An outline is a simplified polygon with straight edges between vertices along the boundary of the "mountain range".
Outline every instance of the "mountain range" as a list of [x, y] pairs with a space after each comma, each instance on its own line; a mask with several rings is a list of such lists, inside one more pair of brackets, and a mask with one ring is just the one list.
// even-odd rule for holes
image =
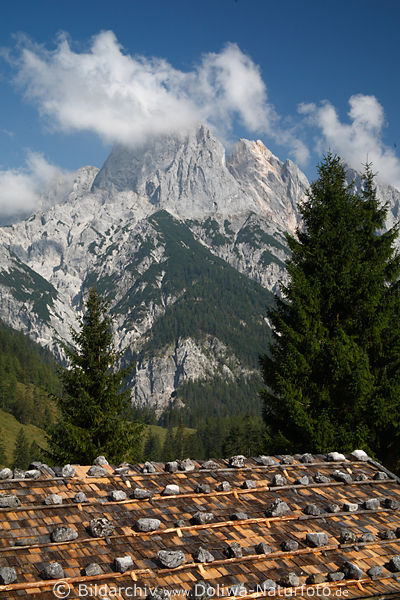
[[[284, 232], [294, 233], [300, 222], [299, 203], [306, 193], [309, 183], [302, 171], [290, 160], [282, 162], [259, 141], [239, 140], [229, 154], [207, 127], [200, 125], [189, 132], [151, 139], [144, 146], [132, 148], [115, 146], [101, 169], [86, 166], [76, 172], [72, 180], [58, 181], [53, 204], [49, 208], [49, 193], [40, 211], [30, 217], [0, 228], [0, 319], [51, 350], [59, 360], [64, 361], [63, 345], [71, 340], [71, 327], [77, 328], [85, 290], [94, 285], [108, 302], [115, 319], [115, 342], [127, 361], [136, 360], [136, 371], [131, 380], [133, 404], [154, 409], [160, 416], [167, 408], [208, 403], [215, 414], [239, 409], [251, 412], [257, 410], [258, 356], [267, 350], [270, 334], [267, 313], [281, 280], [285, 280], [285, 261], [289, 255]], [[399, 218], [400, 192], [388, 186], [378, 185], [378, 196], [389, 204], [388, 227]], [[361, 181], [357, 173], [349, 171], [349, 179], [358, 187]], [[210, 398], [213, 389], [219, 391], [215, 398]]]

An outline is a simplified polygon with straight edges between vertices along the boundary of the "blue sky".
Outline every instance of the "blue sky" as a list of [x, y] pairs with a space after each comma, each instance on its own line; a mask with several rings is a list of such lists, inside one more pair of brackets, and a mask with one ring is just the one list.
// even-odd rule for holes
[[0, 25], [0, 183], [5, 195], [18, 175], [33, 180], [37, 190], [58, 168], [70, 170], [88, 164], [101, 166], [113, 142], [138, 144], [148, 135], [188, 125], [194, 119], [206, 120], [228, 145], [239, 137], [258, 138], [283, 160], [289, 157], [297, 161], [310, 178], [315, 177], [315, 165], [329, 148], [337, 152], [356, 167], [370, 157], [383, 180], [400, 188], [400, 85], [398, 76], [400, 8], [399, 0], [338, 0], [331, 2], [308, 0], [118, 0], [113, 3], [102, 1], [4, 0]]

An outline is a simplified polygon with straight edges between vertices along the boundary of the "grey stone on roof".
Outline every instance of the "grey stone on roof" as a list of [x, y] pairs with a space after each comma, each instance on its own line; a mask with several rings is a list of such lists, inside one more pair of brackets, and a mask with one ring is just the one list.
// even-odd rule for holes
[[84, 575], [87, 576], [94, 576], [99, 575], [103, 572], [99, 564], [95, 562], [93, 562], [86, 566], [83, 570]]
[[147, 461], [143, 464], [142, 471], [144, 473], [152, 473], [156, 472], [156, 468], [155, 467], [151, 462]]
[[387, 566], [390, 571], [395, 573], [400, 571], [400, 555], [395, 555], [389, 561]]
[[352, 478], [350, 474], [339, 470], [335, 470], [332, 475], [335, 480], [338, 481], [345, 483], [350, 483], [352, 480]]
[[151, 490], [144, 488], [137, 487], [133, 490], [133, 494], [132, 494], [135, 499], [147, 499], [151, 498], [154, 494]]
[[392, 498], [386, 498], [384, 501], [384, 506], [387, 508], [394, 510], [398, 510], [400, 506], [400, 502]]
[[337, 571], [328, 573], [327, 577], [328, 579], [328, 581], [334, 582], [338, 581], [342, 581], [345, 577], [345, 573], [339, 570]]
[[169, 568], [175, 568], [179, 566], [184, 563], [186, 559], [185, 554], [181, 551], [162, 550], [158, 552], [158, 558], [162, 566]]
[[13, 471], [13, 479], [25, 479], [25, 471], [21, 469], [17, 468], [16, 467]]
[[321, 508], [316, 505], [317, 504], [309, 503], [311, 504], [307, 504], [303, 511], [305, 515], [319, 516], [322, 512]]
[[101, 455], [97, 457], [96, 457], [93, 462], [93, 465], [102, 466], [109, 465], [109, 464], [106, 458], [102, 455]]
[[44, 501], [46, 505], [61, 505], [63, 501], [63, 498], [59, 495], [54, 493], [47, 496], [46, 497]]
[[0, 470], [0, 480], [10, 479], [12, 477], [12, 473], [11, 469], [7, 468], [4, 468]]
[[278, 464], [277, 461], [270, 456], [260, 455], [255, 459], [257, 463], [262, 465], [265, 466], [273, 466]]
[[315, 475], [314, 477], [314, 481], [317, 483], [323, 483], [325, 484], [330, 482], [331, 481], [330, 477], [329, 477], [318, 471]]
[[385, 529], [385, 530], [380, 531], [378, 535], [381, 540], [389, 540], [396, 539], [396, 535], [395, 532], [389, 529]]
[[327, 461], [332, 462], [341, 462], [346, 460], [344, 455], [338, 452], [331, 452], [327, 454]]
[[233, 542], [227, 546], [224, 550], [224, 554], [229, 558], [241, 558], [243, 554], [242, 549], [239, 543], [237, 542]]
[[185, 526], [186, 522], [184, 519], [177, 519], [179, 520], [175, 521], [174, 526], [178, 528]]
[[310, 532], [306, 534], [306, 541], [309, 546], [314, 547], [319, 547], [327, 545], [329, 540], [328, 535], [324, 532]]
[[80, 503], [87, 502], [88, 500], [86, 494], [83, 492], [77, 492], [72, 499], [73, 502], [76, 503]]
[[202, 494], [207, 494], [211, 493], [211, 488], [209, 484], [205, 483], [200, 483], [195, 486], [194, 491], [196, 493]]
[[283, 455], [280, 461], [281, 464], [284, 465], [292, 465], [294, 462], [294, 457], [290, 455]]
[[78, 538], [78, 532], [74, 529], [70, 527], [62, 526], [57, 526], [51, 533], [50, 537], [52, 542], [57, 543], [63, 542], [72, 541]]
[[363, 504], [363, 508], [367, 510], [374, 510], [374, 511], [380, 508], [380, 500], [377, 498], [369, 498], [371, 499], [367, 499]]
[[0, 508], [14, 508], [18, 507], [22, 504], [21, 503], [19, 499], [16, 495], [10, 494], [0, 494]]
[[262, 586], [261, 586], [264, 591], [272, 590], [276, 588], [276, 582], [270, 579], [266, 579], [262, 584]]
[[88, 477], [89, 476], [98, 477], [102, 477], [108, 475], [108, 474], [107, 470], [100, 466], [96, 465], [92, 465], [87, 472]]
[[201, 466], [201, 469], [214, 470], [219, 468], [219, 466], [215, 461], [209, 460], [204, 462], [203, 462]]
[[367, 475], [365, 473], [361, 472], [356, 475], [354, 479], [356, 481], [365, 481], [369, 479]]
[[246, 457], [242, 455], [237, 455], [230, 457], [228, 461], [229, 462], [229, 466], [235, 468], [242, 468], [246, 465], [245, 464]]
[[385, 480], [389, 478], [387, 474], [386, 473], [382, 471], [379, 471], [375, 473], [373, 477], [374, 480]]
[[136, 526], [139, 531], [145, 532], [154, 531], [160, 528], [161, 524], [161, 520], [154, 518], [139, 518], [136, 522]]
[[65, 478], [71, 478], [75, 476], [76, 475], [76, 471], [74, 466], [70, 464], [67, 464], [63, 466], [61, 470], [61, 476]]
[[100, 517], [91, 520], [89, 526], [89, 531], [93, 537], [107, 537], [111, 535], [114, 531], [114, 527], [113, 523], [104, 517]]
[[383, 573], [383, 567], [381, 566], [372, 566], [371, 568], [367, 570], [367, 575], [372, 578], [376, 578], [380, 577]]
[[255, 546], [255, 550], [257, 554], [270, 554], [272, 551], [271, 547], [267, 544], [265, 542], [261, 542]]
[[215, 561], [214, 557], [211, 552], [210, 552], [206, 549], [200, 546], [198, 550], [193, 554], [193, 558], [195, 562], [204, 563], [209, 563]]
[[256, 482], [253, 480], [245, 480], [242, 485], [241, 487], [244, 489], [252, 489], [256, 488]]
[[339, 541], [342, 544], [352, 544], [356, 542], [356, 534], [352, 531], [346, 528], [341, 530], [340, 534]]
[[209, 512], [198, 511], [193, 514], [192, 519], [193, 523], [198, 524], [205, 524], [211, 522], [214, 518], [214, 514], [211, 512]]
[[25, 472], [25, 478], [28, 479], [35, 479], [35, 480], [40, 478], [41, 474], [40, 470], [36, 469], [30, 469]]
[[360, 461], [368, 461], [369, 458], [367, 453], [365, 451], [361, 450], [354, 450], [351, 454], [351, 455], [355, 460]]
[[130, 555], [126, 555], [121, 557], [116, 557], [114, 560], [114, 570], [117, 572], [124, 573], [129, 570], [133, 568], [134, 564], [131, 556]]
[[272, 482], [271, 482], [273, 486], [283, 486], [287, 484], [287, 480], [285, 476], [279, 473], [273, 476]]
[[294, 485], [309, 485], [310, 481], [308, 476], [306, 475], [305, 475], [301, 477], [296, 479], [294, 483], [296, 484]]
[[375, 535], [370, 532], [366, 532], [362, 534], [358, 541], [359, 541], [362, 543], [370, 543], [375, 541]]
[[62, 566], [57, 562], [52, 562], [45, 565], [42, 571], [42, 575], [44, 579], [48, 580], [55, 579], [63, 579], [64, 577], [64, 572]]
[[281, 544], [281, 547], [282, 551], [288, 552], [292, 552], [298, 550], [299, 546], [298, 542], [292, 539], [288, 539]]
[[121, 467], [116, 467], [114, 470], [114, 474], [117, 475], [127, 475], [129, 474], [130, 468], [127, 466], [119, 466]]
[[239, 511], [234, 513], [231, 516], [231, 520], [244, 520], [248, 519], [248, 517], [247, 513]]
[[357, 580], [361, 579], [365, 576], [363, 572], [355, 563], [349, 561], [345, 561], [341, 566], [339, 571], [343, 572], [346, 579], [353, 579]]
[[306, 584], [314, 585], [315, 584], [321, 584], [325, 582], [326, 582], [326, 575], [321, 573], [315, 573], [317, 574], [312, 574], [308, 576], [306, 580]]
[[195, 470], [195, 463], [189, 458], [179, 461], [179, 470], [182, 471], [186, 472], [190, 472]]
[[17, 577], [16, 569], [12, 567], [0, 567], [0, 584], [3, 585], [8, 585], [16, 581]]
[[306, 454], [301, 455], [299, 459], [301, 463], [310, 464], [314, 462], [314, 458], [312, 454], [308, 453], [304, 453]]
[[216, 490], [219, 491], [229, 491], [231, 490], [231, 486], [229, 482], [227, 481], [222, 481], [216, 486]]
[[123, 490], [113, 490], [109, 492], [108, 496], [109, 500], [114, 501], [122, 501], [126, 499], [127, 497], [127, 493]]
[[274, 501], [268, 509], [267, 508], [266, 515], [268, 517], [277, 517], [282, 516], [292, 511], [290, 509], [286, 502], [283, 501], [279, 498], [278, 498], [274, 500]]
[[180, 493], [180, 489], [178, 485], [174, 484], [167, 484], [163, 490], [162, 489], [161, 495], [166, 496], [174, 495], [178, 495]]
[[342, 506], [342, 510], [345, 512], [356, 512], [358, 509], [358, 504], [349, 502], [345, 502]]
[[172, 473], [174, 473], [178, 471], [178, 462], [176, 461], [170, 461], [166, 463], [165, 464], [165, 468], [164, 466], [165, 471]]
[[300, 580], [298, 576], [297, 576], [295, 572], [290, 571], [285, 574], [281, 577], [279, 582], [281, 586], [286, 587], [296, 587], [300, 585]]
[[339, 505], [335, 503], [332, 503], [326, 506], [326, 512], [331, 513], [336, 513], [341, 511], [339, 510], [341, 510]]

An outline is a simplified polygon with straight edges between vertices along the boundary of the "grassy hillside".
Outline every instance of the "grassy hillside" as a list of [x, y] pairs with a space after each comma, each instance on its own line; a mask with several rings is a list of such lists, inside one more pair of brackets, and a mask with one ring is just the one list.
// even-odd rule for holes
[[45, 434], [43, 430], [33, 425], [23, 425], [11, 414], [0, 409], [0, 419], [2, 435], [6, 456], [5, 464], [1, 466], [9, 466], [12, 464], [16, 438], [22, 426], [23, 429], [29, 444], [35, 441], [39, 447], [45, 448]]

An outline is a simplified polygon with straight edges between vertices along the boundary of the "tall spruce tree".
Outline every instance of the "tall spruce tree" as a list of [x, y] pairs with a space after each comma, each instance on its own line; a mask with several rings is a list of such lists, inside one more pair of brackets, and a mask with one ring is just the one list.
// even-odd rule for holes
[[274, 334], [270, 353], [260, 359], [266, 389], [263, 393], [265, 422], [268, 430], [267, 444], [271, 452], [325, 452], [337, 449], [344, 451], [362, 447], [392, 467], [398, 466], [400, 455], [400, 299], [399, 289], [400, 259], [393, 246], [398, 233], [397, 226], [383, 233], [387, 209], [380, 206], [376, 198], [373, 174], [368, 164], [363, 179], [363, 191], [357, 194], [346, 182], [346, 171], [339, 158], [329, 154], [319, 167], [319, 178], [311, 186], [308, 197], [301, 207], [303, 225], [297, 232], [297, 237], [287, 236], [292, 258], [287, 263], [289, 279], [287, 286], [282, 286], [283, 299], [276, 298], [276, 306], [270, 313]]
[[123, 387], [124, 381], [130, 369], [117, 369], [117, 364], [120, 357], [113, 346], [112, 319], [108, 312], [108, 305], [99, 295], [95, 289], [90, 289], [85, 304], [85, 311], [80, 323], [80, 331], [72, 331], [74, 348], [65, 348], [70, 362], [70, 368], [60, 372], [64, 392], [58, 400], [61, 416], [60, 421], [51, 428], [48, 443], [50, 456], [55, 463], [69, 462], [89, 465], [97, 455], [105, 455], [111, 463], [118, 463], [124, 460], [132, 461], [138, 458], [141, 450], [140, 437], [143, 425], [129, 421], [130, 397], [129, 389]]

